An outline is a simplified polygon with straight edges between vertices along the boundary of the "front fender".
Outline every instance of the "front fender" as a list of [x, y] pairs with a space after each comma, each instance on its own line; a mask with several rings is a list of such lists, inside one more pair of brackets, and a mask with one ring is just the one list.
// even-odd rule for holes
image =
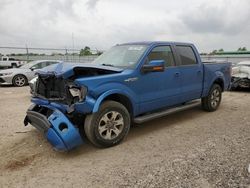
[[135, 100], [134, 102], [132, 95], [127, 92], [123, 90], [119, 89], [112, 89], [114, 90], [110, 90], [105, 92], [101, 95], [100, 95], [96, 101], [92, 112], [94, 113], [98, 111], [103, 100], [108, 96], [114, 94], [119, 94], [127, 97], [130, 101], [132, 105], [134, 113], [136, 112], [136, 105]]

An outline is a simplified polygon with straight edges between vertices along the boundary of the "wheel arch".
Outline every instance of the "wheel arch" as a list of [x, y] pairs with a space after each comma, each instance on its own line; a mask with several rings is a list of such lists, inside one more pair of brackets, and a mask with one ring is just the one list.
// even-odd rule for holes
[[[224, 91], [224, 82], [223, 78], [219, 77], [216, 79], [215, 79], [212, 85], [217, 84], [221, 87], [222, 91]], [[212, 87], [212, 86], [211, 85], [211, 87]]]
[[11, 63], [11, 67], [16, 66], [17, 67], [18, 66], [17, 63], [13, 62], [15, 63]]
[[134, 116], [135, 105], [133, 101], [129, 95], [128, 94], [118, 90], [112, 90], [114, 91], [110, 91], [106, 92], [99, 97], [96, 102], [93, 109], [93, 113], [97, 112], [99, 110], [100, 106], [104, 101], [111, 100], [118, 102], [125, 106], [129, 112], [132, 118], [133, 114]]

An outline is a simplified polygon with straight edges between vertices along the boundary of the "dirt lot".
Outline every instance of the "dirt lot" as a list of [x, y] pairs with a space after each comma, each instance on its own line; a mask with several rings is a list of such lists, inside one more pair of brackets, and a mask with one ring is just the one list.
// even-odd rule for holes
[[98, 149], [86, 144], [79, 148], [68, 153], [61, 153], [55, 152], [39, 132], [30, 126], [24, 128], [23, 123], [25, 112], [29, 105], [30, 96], [28, 87], [21, 88], [5, 87], [0, 87], [0, 187], [108, 187], [250, 187], [250, 174], [247, 169], [250, 162], [250, 91], [224, 93], [223, 101], [219, 110], [213, 113], [204, 112], [198, 107], [149, 122], [137, 127], [133, 127], [125, 141], [116, 147], [105, 149]]

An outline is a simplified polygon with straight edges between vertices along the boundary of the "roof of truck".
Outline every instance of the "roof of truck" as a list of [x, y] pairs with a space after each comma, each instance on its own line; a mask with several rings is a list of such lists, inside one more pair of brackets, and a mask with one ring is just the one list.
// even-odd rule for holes
[[132, 42], [120, 44], [117, 45], [146, 45], [161, 44], [170, 44], [185, 45], [194, 45], [191, 43], [186, 42], [182, 42], [166, 41], [140, 41], [136, 42]]

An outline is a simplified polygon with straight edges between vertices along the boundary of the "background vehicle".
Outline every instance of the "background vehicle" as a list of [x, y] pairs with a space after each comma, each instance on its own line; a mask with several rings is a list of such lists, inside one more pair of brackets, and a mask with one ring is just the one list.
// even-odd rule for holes
[[231, 75], [231, 63], [202, 63], [198, 52], [193, 44], [186, 43], [164, 42], [140, 42], [138, 43], [129, 43], [115, 46], [105, 53], [100, 56], [91, 64], [73, 64], [61, 63], [53, 68], [49, 67], [37, 72], [39, 73], [34, 95], [32, 99], [33, 104], [28, 110], [24, 121], [25, 125], [30, 123], [45, 134], [49, 142], [58, 150], [69, 150], [83, 143], [81, 135], [86, 135], [86, 138], [94, 145], [100, 147], [109, 147], [120, 143], [125, 137], [129, 131], [131, 123], [141, 123], [178, 111], [193, 107], [200, 103], [197, 99], [201, 99], [202, 108], [207, 111], [214, 111], [219, 107], [221, 100], [222, 92], [228, 89], [230, 85]]
[[38, 61], [33, 61], [24, 65], [23, 65], [19, 68], [8, 69], [4, 70], [0, 70], [0, 84], [12, 84], [15, 86], [21, 87], [22, 86], [27, 85], [29, 80], [33, 79], [35, 76], [36, 70], [39, 69], [43, 68], [47, 66], [61, 62], [62, 61], [48, 60], [42, 60]]
[[0, 68], [4, 68], [2, 67], [9, 68], [15, 68], [19, 67], [27, 62], [25, 61], [21, 61], [14, 58], [13, 58], [6, 56], [2, 56], [0, 59]]
[[250, 61], [244, 61], [239, 63], [238, 62], [237, 66], [233, 67], [232, 72], [232, 89], [241, 88], [250, 88]]

